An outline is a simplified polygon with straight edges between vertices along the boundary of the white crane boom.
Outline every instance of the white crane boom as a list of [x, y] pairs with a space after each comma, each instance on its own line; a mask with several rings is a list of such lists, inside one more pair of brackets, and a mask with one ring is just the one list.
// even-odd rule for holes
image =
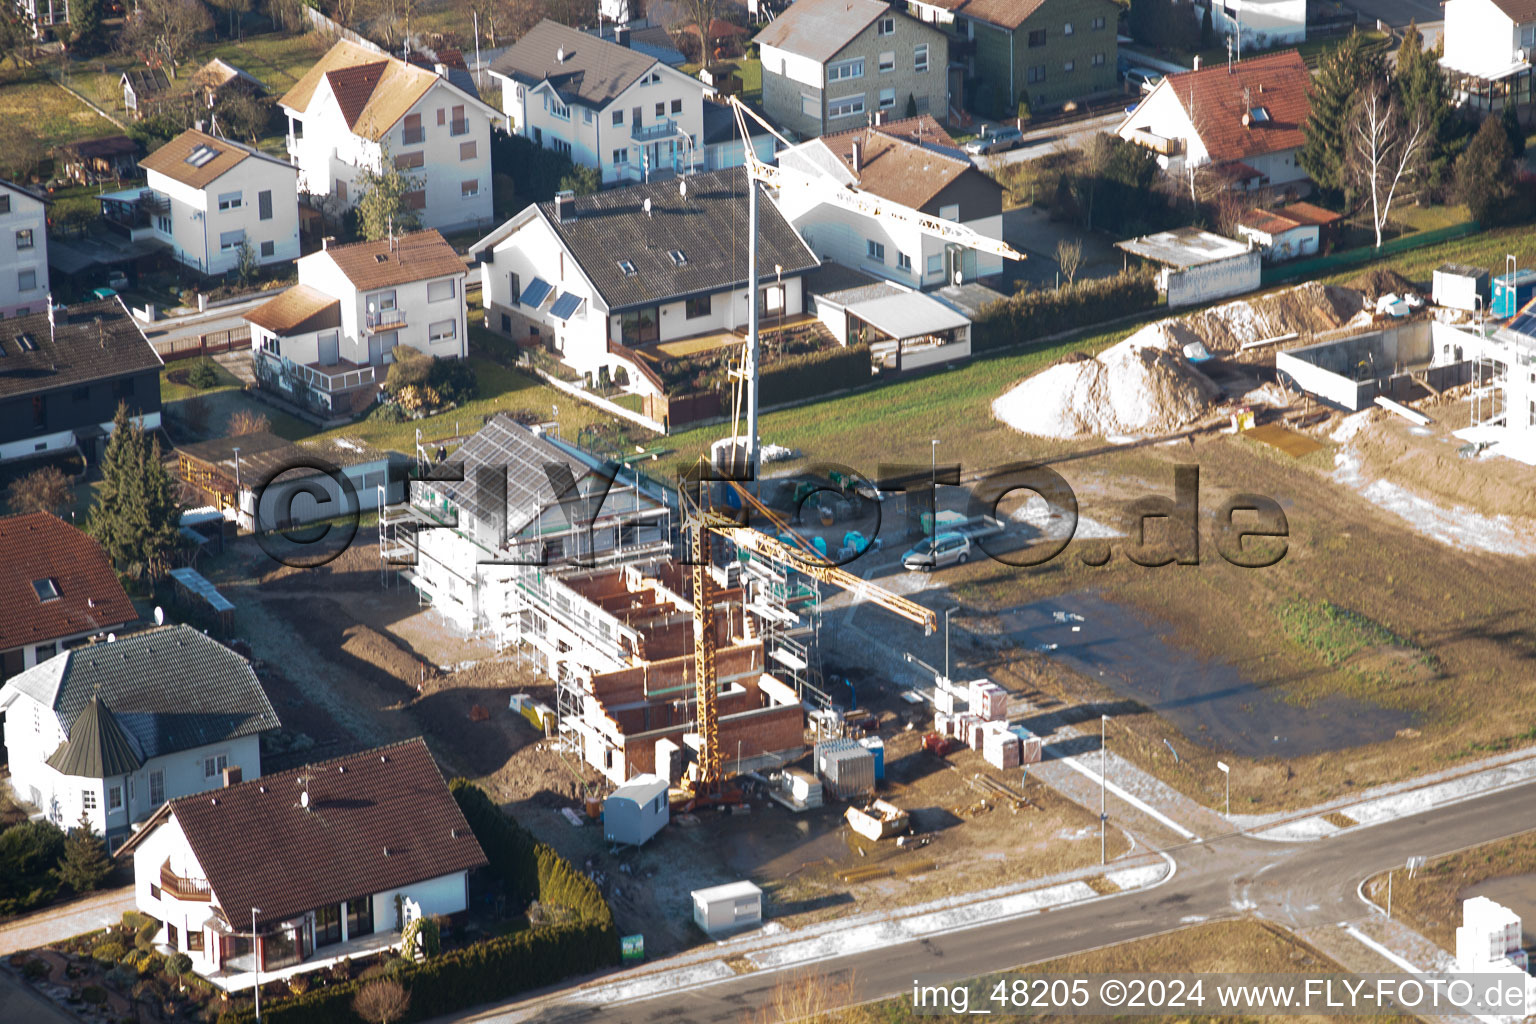
[[753, 150], [745, 118], [749, 116], [761, 124], [787, 147], [792, 146], [770, 124], [733, 95], [730, 99], [744, 143], [747, 170], [750, 177], [771, 187], [781, 188], [787, 185], [809, 188], [827, 202], [863, 215], [914, 227], [924, 233], [954, 244], [1014, 260], [1024, 260], [1025, 256], [1002, 241], [983, 235], [960, 223], [936, 217], [882, 197], [847, 186], [824, 174], [818, 175], [791, 168], [763, 163]]

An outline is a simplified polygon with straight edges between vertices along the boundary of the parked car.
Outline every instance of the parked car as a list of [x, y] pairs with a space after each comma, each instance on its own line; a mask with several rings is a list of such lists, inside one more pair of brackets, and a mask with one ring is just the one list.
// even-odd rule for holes
[[1125, 81], [1137, 87], [1144, 93], [1150, 92], [1164, 77], [1162, 73], [1154, 70], [1142, 67], [1131, 67], [1125, 73]]
[[956, 532], [945, 532], [919, 543], [903, 555], [902, 564], [908, 571], [931, 571], [951, 565], [967, 562], [971, 551], [971, 543], [968, 537]]
[[1024, 145], [1023, 133], [1016, 127], [983, 126], [982, 133], [974, 139], [963, 144], [962, 148], [967, 154], [975, 156], [1007, 151]]

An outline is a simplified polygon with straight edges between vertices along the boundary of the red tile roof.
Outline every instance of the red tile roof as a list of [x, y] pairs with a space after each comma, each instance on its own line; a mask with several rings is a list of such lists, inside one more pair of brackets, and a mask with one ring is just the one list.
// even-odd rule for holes
[[1281, 234], [1302, 225], [1298, 222], [1275, 212], [1254, 208], [1244, 213], [1240, 221], [1242, 226], [1273, 236]]
[[1297, 202], [1281, 208], [1278, 212], [1289, 219], [1304, 224], [1324, 226], [1334, 223], [1342, 219], [1342, 214], [1331, 211], [1308, 202]]
[[[1298, 51], [1290, 50], [1234, 63], [1230, 71], [1225, 63], [1168, 76], [1158, 88], [1172, 88], [1214, 163], [1238, 161], [1265, 154], [1297, 148], [1303, 144], [1302, 126], [1309, 112], [1310, 75]], [[1267, 113], [1267, 120], [1250, 116], [1246, 125], [1244, 115], [1261, 108]]]
[[[96, 541], [78, 529], [49, 513], [34, 513], [0, 518], [0, 609], [0, 651], [79, 634], [118, 628], [139, 618], [137, 612], [122, 587], [106, 553]], [[32, 581], [52, 579], [59, 596], [47, 601], [40, 600]]]
[[379, 61], [330, 71], [325, 75], [349, 128], [354, 127], [371, 98], [387, 66], [387, 62]]
[[396, 889], [488, 863], [424, 741], [417, 738], [171, 801], [168, 809], [180, 825], [227, 922], [249, 922], [253, 906], [261, 923], [277, 922], [321, 906]]

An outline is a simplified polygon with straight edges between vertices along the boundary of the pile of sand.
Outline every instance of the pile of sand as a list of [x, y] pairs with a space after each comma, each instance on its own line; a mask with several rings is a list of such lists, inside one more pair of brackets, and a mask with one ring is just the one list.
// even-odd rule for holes
[[1245, 343], [1296, 333], [1303, 335], [1334, 330], [1347, 323], [1361, 311], [1363, 303], [1359, 291], [1309, 282], [1302, 285], [1247, 300], [1240, 300], [1187, 315], [1177, 321], [1201, 340], [1213, 355], [1235, 353]]
[[1175, 324], [1161, 322], [1149, 325], [1095, 358], [1078, 358], [1062, 362], [1022, 381], [992, 403], [994, 417], [1025, 434], [1054, 438], [1162, 433], [1175, 431], [1201, 418], [1221, 392], [1218, 386], [1198, 370], [1182, 355], [1182, 345], [1192, 338]]
[[1372, 303], [1383, 295], [1391, 293], [1402, 295], [1421, 292], [1420, 286], [1393, 270], [1385, 268], [1377, 268], [1362, 274], [1348, 283], [1349, 288], [1362, 293], [1368, 301]]

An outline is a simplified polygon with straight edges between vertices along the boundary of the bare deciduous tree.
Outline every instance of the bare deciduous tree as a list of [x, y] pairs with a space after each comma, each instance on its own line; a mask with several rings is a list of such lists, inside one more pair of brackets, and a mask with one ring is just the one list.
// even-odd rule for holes
[[1386, 83], [1381, 82], [1358, 93], [1348, 121], [1349, 144], [1346, 168], [1347, 178], [1361, 196], [1369, 195], [1376, 247], [1381, 247], [1385, 227], [1398, 189], [1418, 176], [1429, 138], [1419, 117], [1408, 118], [1401, 109]]
[[73, 501], [73, 488], [69, 477], [55, 466], [46, 466], [12, 482], [8, 490], [8, 504], [12, 513], [49, 512], [60, 515]]
[[159, 61], [173, 78], [179, 64], [188, 57], [202, 36], [212, 28], [212, 19], [205, 5], [198, 0], [139, 0], [121, 37], [124, 48]]
[[354, 1000], [354, 1008], [358, 1015], [371, 1024], [390, 1024], [401, 1019], [409, 1007], [410, 997], [399, 982], [391, 978], [377, 978], [363, 985]]
[[1066, 279], [1069, 286], [1075, 282], [1075, 276], [1081, 266], [1083, 255], [1081, 240], [1073, 239], [1060, 239], [1055, 248], [1055, 255], [1060, 271]]

